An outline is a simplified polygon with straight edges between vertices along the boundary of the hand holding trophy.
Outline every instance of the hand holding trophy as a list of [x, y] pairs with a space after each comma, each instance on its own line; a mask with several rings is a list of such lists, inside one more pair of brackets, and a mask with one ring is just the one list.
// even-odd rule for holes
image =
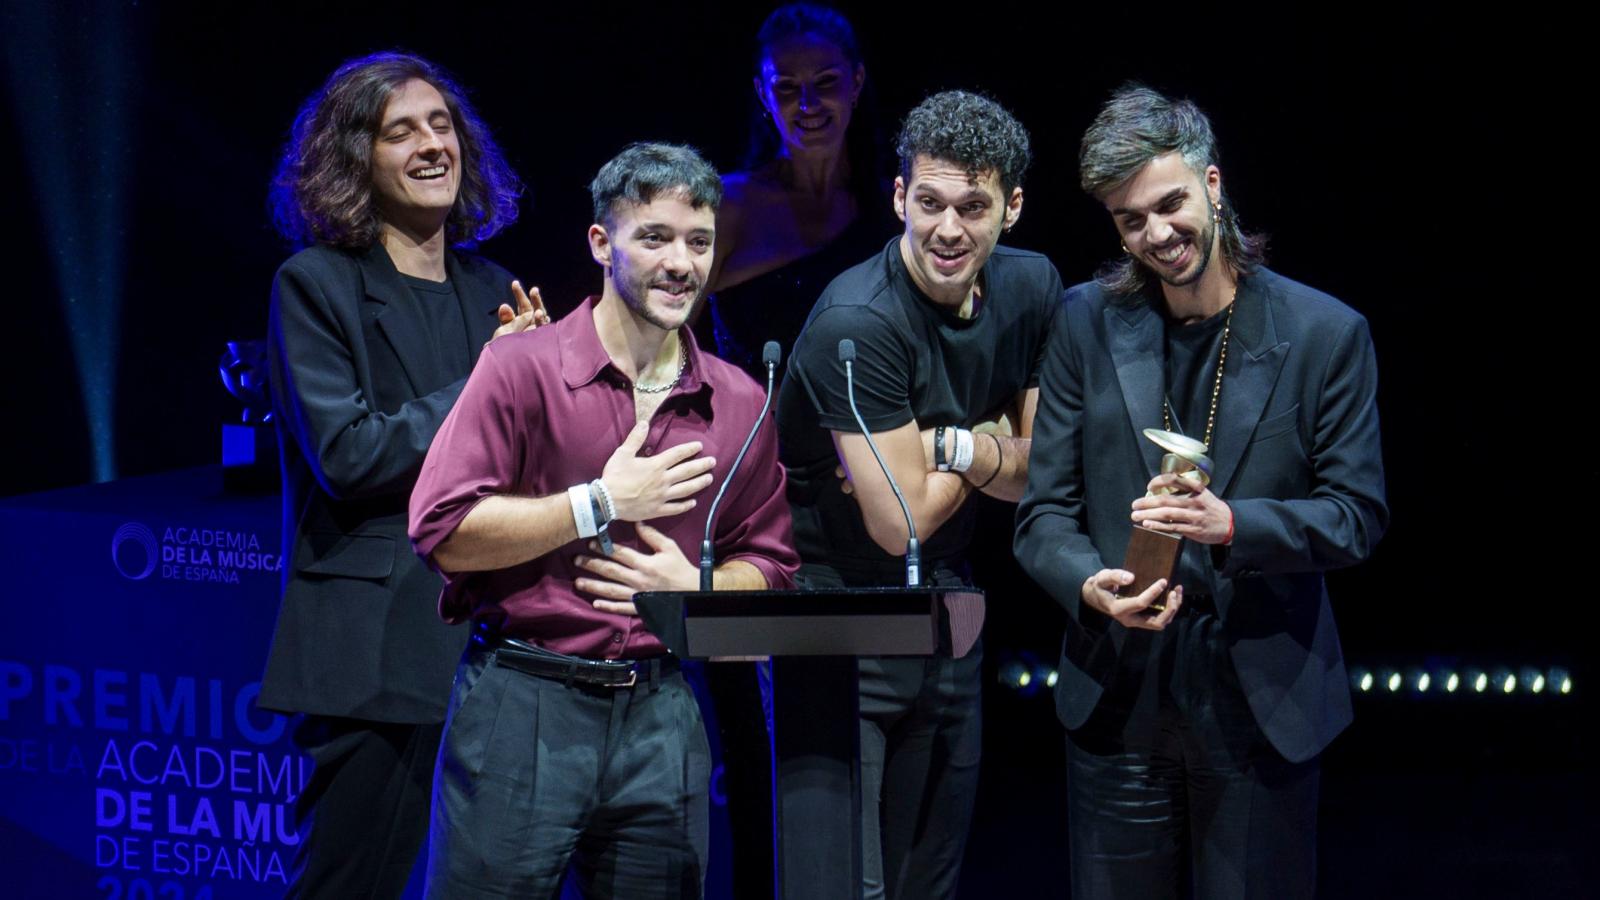
[[[1183, 537], [1135, 525], [1132, 531], [1122, 568], [1134, 574], [1134, 582], [1117, 592], [1122, 596], [1137, 596], [1161, 578], [1168, 581], [1168, 590], [1146, 609], [1149, 615], [1157, 615], [1166, 609], [1166, 603], [1183, 543]], [[1180, 434], [1155, 428], [1148, 428], [1143, 431], [1144, 436], [1166, 451], [1162, 458], [1161, 473], [1175, 475], [1179, 478], [1194, 483], [1196, 492], [1204, 490], [1209, 484], [1213, 466], [1204, 443]], [[1175, 493], [1181, 489], [1175, 486], [1159, 489], [1163, 493]]]

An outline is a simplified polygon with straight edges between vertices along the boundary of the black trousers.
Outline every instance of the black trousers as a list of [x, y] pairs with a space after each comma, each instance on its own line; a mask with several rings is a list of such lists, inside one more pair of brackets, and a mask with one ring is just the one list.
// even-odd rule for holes
[[1133, 632], [1123, 648], [1116, 682], [1084, 727], [1069, 734], [1067, 745], [1070, 865], [1074, 898], [1308, 898], [1314, 895], [1317, 803], [1320, 768], [1317, 759], [1299, 763], [1285, 761], [1260, 731], [1237, 680], [1220, 623], [1210, 615], [1183, 615], [1165, 633]]
[[[954, 897], [977, 792], [982, 745], [981, 644], [964, 658], [863, 658], [859, 661], [860, 745], [864, 897], [868, 900], [933, 900]], [[822, 588], [892, 583], [894, 575], [854, 574], [803, 565], [798, 577], [803, 588]], [[929, 581], [941, 587], [968, 584], [960, 572], [932, 566]]]
[[427, 887], [429, 898], [513, 897], [556, 898], [569, 866], [584, 897], [653, 898], [699, 897], [702, 893], [708, 841], [709, 748], [696, 700], [680, 672], [621, 689], [568, 684], [499, 666], [492, 651], [470, 647], [457, 675], [436, 775]]
[[860, 731], [864, 897], [915, 900], [954, 897], [978, 787], [982, 724], [980, 693], [981, 654], [977, 648], [965, 658], [863, 658], [860, 662]]
[[311, 778], [294, 805], [300, 840], [295, 856], [294, 873], [287, 896], [310, 898], [398, 898], [403, 894], [427, 833], [432, 774], [443, 725], [392, 724], [340, 718], [304, 716], [297, 718], [293, 741], [315, 762]]

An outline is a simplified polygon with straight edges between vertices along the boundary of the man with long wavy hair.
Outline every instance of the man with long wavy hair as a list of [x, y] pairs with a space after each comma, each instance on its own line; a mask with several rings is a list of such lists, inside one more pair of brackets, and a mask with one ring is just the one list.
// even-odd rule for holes
[[282, 455], [285, 540], [289, 547], [282, 604], [259, 701], [263, 708], [298, 714], [294, 740], [315, 762], [314, 774], [295, 804], [301, 836], [290, 895], [399, 897], [426, 834], [432, 770], [454, 669], [468, 635], [442, 623], [435, 611], [442, 581], [417, 560], [406, 537], [406, 503], [431, 440], [456, 400], [485, 342], [547, 321], [535, 290], [531, 299], [502, 267], [461, 251], [514, 222], [520, 185], [458, 86], [433, 64], [408, 54], [380, 53], [346, 62], [301, 108], [270, 191], [275, 224], [286, 240], [304, 247], [276, 272], [269, 325], [272, 396]]

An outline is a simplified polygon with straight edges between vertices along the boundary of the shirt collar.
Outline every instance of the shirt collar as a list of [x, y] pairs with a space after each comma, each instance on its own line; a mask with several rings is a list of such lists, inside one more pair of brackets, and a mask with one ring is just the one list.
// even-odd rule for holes
[[[564, 380], [570, 389], [576, 389], [594, 381], [609, 367], [621, 377], [620, 370], [616, 370], [600, 339], [593, 317], [594, 308], [601, 299], [599, 295], [590, 295], [579, 307], [560, 323], [563, 327], [560, 341], [561, 367]], [[701, 377], [705, 369], [704, 360], [690, 328], [684, 326], [678, 330], [679, 337], [686, 349], [687, 361], [683, 375], [673, 393], [693, 394], [703, 388], [709, 390], [712, 386]]]

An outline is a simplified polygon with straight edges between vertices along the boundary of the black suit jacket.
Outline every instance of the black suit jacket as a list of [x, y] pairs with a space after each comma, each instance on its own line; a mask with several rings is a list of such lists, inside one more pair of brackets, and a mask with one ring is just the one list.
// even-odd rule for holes
[[[284, 534], [289, 547], [282, 603], [258, 703], [268, 709], [394, 722], [429, 723], [443, 720], [455, 666], [468, 636], [465, 628], [444, 626], [436, 609], [442, 581], [414, 554], [406, 532], [408, 498], [433, 437], [459, 395], [469, 370], [437, 361], [424, 312], [380, 244], [362, 253], [316, 245], [293, 256], [276, 273], [269, 326], [270, 378], [282, 459]], [[472, 256], [449, 254], [446, 266], [461, 303], [473, 362], [496, 326], [496, 308], [510, 299], [509, 272]]]
[[[1300, 762], [1317, 754], [1353, 719], [1349, 687], [1322, 572], [1365, 559], [1387, 525], [1376, 399], [1376, 364], [1367, 324], [1360, 315], [1329, 296], [1264, 269], [1240, 282], [1217, 419], [1212, 490], [1234, 510], [1235, 534], [1231, 546], [1213, 551], [1218, 565], [1215, 601], [1241, 685], [1262, 731], [1285, 758]], [[1015, 551], [1023, 567], [1068, 610], [1071, 620], [1063, 645], [1056, 695], [1058, 715], [1069, 730], [1085, 723], [1116, 671], [1128, 630], [1080, 602], [1080, 585], [1100, 568], [1121, 566], [1131, 530], [1130, 506], [1160, 467], [1161, 451], [1140, 432], [1160, 425], [1165, 378], [1163, 317], [1145, 303], [1117, 306], [1092, 282], [1068, 290], [1043, 365], [1028, 489], [1019, 507]]]

